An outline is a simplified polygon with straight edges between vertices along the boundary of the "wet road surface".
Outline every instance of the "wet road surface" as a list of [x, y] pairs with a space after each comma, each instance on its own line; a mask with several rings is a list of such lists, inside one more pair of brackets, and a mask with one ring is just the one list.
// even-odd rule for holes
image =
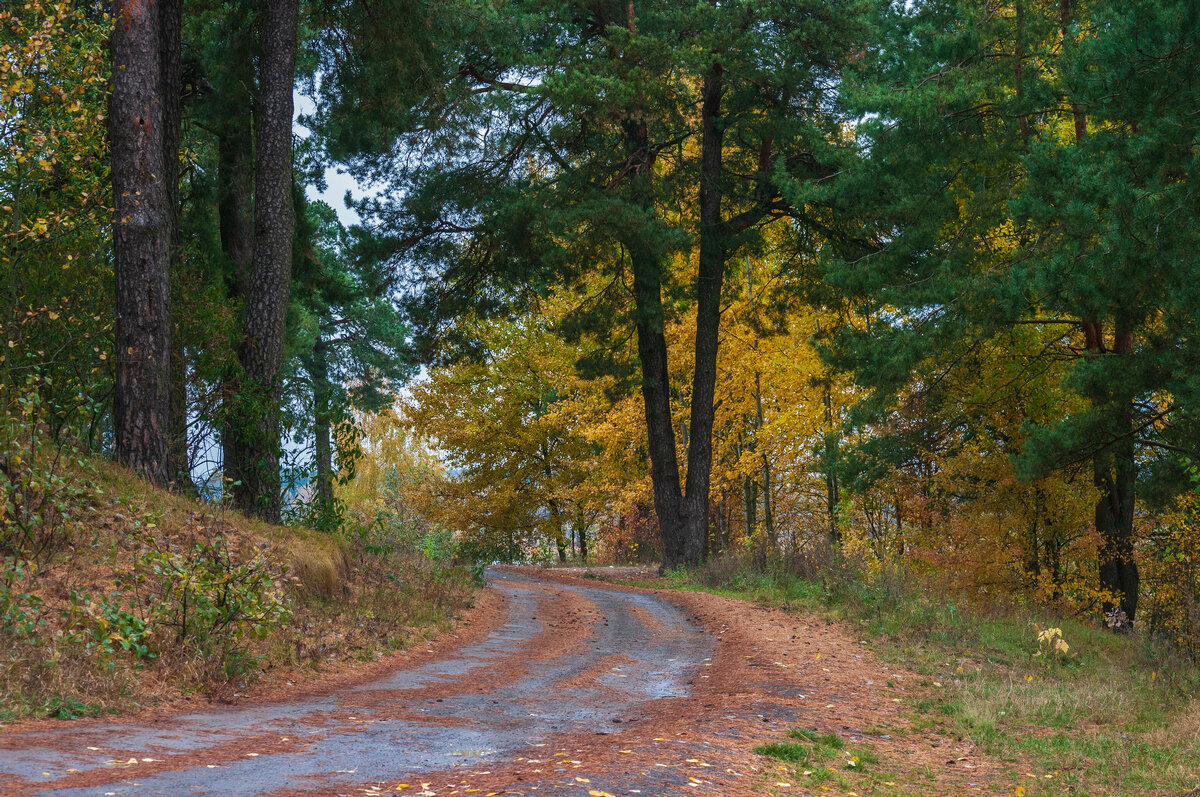
[[653, 595], [583, 585], [542, 582], [518, 571], [490, 571], [491, 588], [502, 596], [505, 615], [487, 634], [457, 650], [329, 696], [297, 702], [222, 708], [140, 724], [91, 721], [32, 731], [0, 731], [0, 792], [7, 794], [94, 795], [258, 795], [366, 793], [371, 783], [413, 784], [404, 794], [421, 793], [422, 773], [448, 773], [521, 759], [565, 734], [615, 735], [613, 741], [662, 699], [683, 697], [713, 651], [713, 641], [677, 606]]

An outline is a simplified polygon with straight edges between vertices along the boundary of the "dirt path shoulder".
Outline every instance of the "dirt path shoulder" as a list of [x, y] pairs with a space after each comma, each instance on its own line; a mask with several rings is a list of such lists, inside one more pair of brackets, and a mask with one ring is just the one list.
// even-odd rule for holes
[[[905, 709], [909, 701], [927, 691], [916, 676], [881, 663], [866, 642], [856, 639], [847, 627], [807, 614], [791, 614], [712, 594], [624, 587], [619, 589], [652, 593], [681, 607], [716, 640], [714, 653], [695, 681], [693, 693], [684, 704], [657, 713], [623, 739], [622, 753], [594, 757], [588, 767], [605, 786], [595, 790], [616, 794], [633, 793], [657, 772], [683, 773], [686, 779], [659, 776], [659, 783], [639, 793], [790, 794], [935, 794], [1008, 793], [1006, 773], [1012, 767], [987, 758], [971, 744], [913, 730]], [[799, 728], [837, 737], [843, 746], [803, 767], [792, 768], [752, 751], [759, 745], [791, 741], [787, 731]], [[555, 569], [541, 570], [541, 578], [562, 583], [596, 582]], [[848, 766], [863, 751], [879, 760], [868, 765]]]
[[[111, 722], [43, 723], [0, 732], [0, 793], [83, 795], [169, 794], [274, 795], [402, 794], [563, 795], [952, 794], [992, 791], [1002, 768], [965, 745], [913, 732], [901, 709], [920, 689], [909, 674], [890, 669], [841, 626], [713, 595], [616, 586], [559, 572], [521, 568], [495, 568], [476, 608], [455, 633], [397, 658], [337, 679], [190, 714], [161, 714]], [[753, 752], [756, 745], [786, 743], [797, 757], [787, 764]], [[793, 729], [808, 731], [808, 738], [788, 738]]]

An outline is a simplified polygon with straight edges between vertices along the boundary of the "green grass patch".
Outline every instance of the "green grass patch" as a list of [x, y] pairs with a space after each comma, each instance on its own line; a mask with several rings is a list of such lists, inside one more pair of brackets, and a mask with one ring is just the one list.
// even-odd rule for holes
[[798, 728], [790, 730], [788, 734], [790, 738], [804, 739], [820, 747], [827, 747], [833, 750], [839, 750], [844, 746], [844, 742], [834, 734], [820, 734], [812, 730]]
[[[756, 747], [753, 751], [787, 765], [787, 777], [809, 786], [833, 786], [845, 792], [858, 787], [876, 791], [881, 788], [895, 786], [895, 782], [886, 780], [878, 773], [872, 771], [880, 762], [879, 756], [869, 747], [861, 746], [847, 747], [845, 741], [835, 734], [803, 728], [795, 728], [788, 731], [788, 737], [797, 741], [773, 742]], [[898, 794], [902, 792], [887, 791]]]
[[758, 746], [753, 749], [755, 753], [777, 759], [785, 762], [806, 764], [810, 762], [810, 749], [808, 745], [792, 742], [778, 742]]
[[[923, 689], [910, 680], [889, 687], [907, 686], [912, 728], [973, 742], [994, 758], [1013, 763], [1013, 788], [1022, 784], [1030, 794], [1178, 794], [1200, 787], [1200, 668], [1168, 646], [1141, 633], [1115, 634], [1092, 622], [1028, 608], [968, 606], [922, 584], [910, 573], [887, 567], [869, 577], [831, 556], [827, 561], [754, 561], [746, 555], [720, 558], [695, 571], [670, 573], [655, 586], [711, 592], [786, 610], [807, 610], [854, 626], [856, 637], [869, 640], [882, 659], [921, 675]], [[1057, 627], [1071, 649], [1067, 656], [1039, 655], [1038, 629]], [[815, 732], [797, 728], [789, 736], [809, 746], [810, 760], [817, 760], [821, 746]], [[858, 769], [876, 765], [856, 749]], [[890, 735], [903, 735], [903, 729], [888, 729]]]

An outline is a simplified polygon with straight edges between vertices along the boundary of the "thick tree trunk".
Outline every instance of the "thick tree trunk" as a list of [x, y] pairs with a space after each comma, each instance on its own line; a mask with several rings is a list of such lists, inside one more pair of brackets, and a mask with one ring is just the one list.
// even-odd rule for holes
[[635, 310], [639, 357], [642, 371], [642, 391], [647, 429], [651, 478], [655, 509], [663, 546], [663, 569], [670, 569], [684, 561], [683, 542], [682, 501], [674, 429], [671, 418], [667, 350], [663, 328], [663, 310], [661, 302], [660, 265], [652, 255], [632, 249], [631, 255], [636, 306]]
[[[642, 376], [641, 385], [647, 430], [653, 500], [663, 547], [663, 558], [660, 571], [673, 568], [684, 561], [685, 522], [675, 435], [670, 404], [670, 386], [665, 335], [665, 317], [662, 301], [662, 274], [664, 259], [657, 245], [646, 233], [635, 233], [622, 240], [629, 254], [633, 279], [634, 317]], [[630, 200], [647, 216], [653, 215], [654, 201], [652, 184], [656, 153], [650, 145], [647, 125], [641, 110], [635, 106], [627, 115], [623, 125], [628, 193]], [[631, 0], [624, 7], [624, 23], [630, 34], [637, 34], [636, 4]]]
[[[663, 569], [670, 569], [684, 561], [684, 533], [678, 461], [670, 403], [667, 349], [664, 333], [665, 319], [661, 296], [662, 258], [651, 243], [634, 234], [625, 242], [630, 258], [635, 306], [634, 316], [642, 375], [641, 386], [647, 430], [653, 498], [663, 546]], [[648, 143], [648, 130], [641, 121], [628, 121], [625, 126], [625, 142], [627, 159], [630, 166], [630, 193], [635, 203], [646, 212], [650, 212], [653, 204], [650, 182], [653, 178], [654, 154]]]
[[701, 110], [701, 168], [699, 198], [700, 219], [699, 261], [697, 283], [697, 319], [688, 449], [688, 465], [685, 498], [683, 556], [687, 565], [695, 565], [701, 560], [707, 535], [710, 485], [713, 454], [712, 439], [715, 412], [714, 403], [719, 339], [720, 303], [727, 253], [721, 214], [723, 132], [720, 122], [721, 99], [723, 92], [723, 66], [714, 62], [705, 77]]
[[[160, 27], [160, 75], [163, 104], [163, 175], [167, 196], [169, 274], [177, 274], [180, 266], [179, 231], [179, 153], [181, 133], [182, 13], [182, 0], [158, 0]], [[171, 331], [171, 364], [168, 465], [169, 477], [175, 489], [190, 494], [196, 491], [191, 478], [187, 434], [187, 367], [182, 335], [176, 324]]]
[[[1093, 461], [1094, 484], [1099, 493], [1095, 511], [1095, 525], [1100, 536], [1099, 573], [1101, 587], [1121, 596], [1119, 605], [1105, 604], [1104, 610], [1107, 615], [1118, 609], [1125, 614], [1124, 622], [1133, 624], [1138, 600], [1139, 574], [1133, 555], [1133, 524], [1136, 476], [1135, 444], [1132, 423], [1132, 399], [1115, 400], [1108, 396], [1099, 396], [1100, 409], [1111, 416], [1116, 443], [1097, 453]], [[1097, 319], [1083, 321], [1086, 348], [1094, 356], [1108, 354], [1102, 325]], [[1060, 20], [1064, 51], [1075, 45], [1070, 29], [1073, 18], [1072, 0], [1060, 0]], [[1111, 355], [1128, 356], [1132, 350], [1132, 333], [1117, 325]], [[1087, 133], [1087, 119], [1079, 105], [1071, 102], [1075, 143], [1079, 144]]]
[[[663, 544], [662, 571], [680, 564], [696, 565], [703, 558], [708, 528], [708, 500], [712, 461], [712, 435], [721, 292], [726, 252], [724, 229], [721, 218], [722, 132], [719, 121], [724, 69], [715, 62], [705, 77], [702, 111], [702, 160], [700, 192], [700, 260], [697, 291], [696, 363], [692, 388], [690, 423], [687, 432], [687, 487], [681, 490], [669, 391], [670, 386], [661, 292], [663, 260], [655, 243], [635, 234], [624, 241], [630, 256], [635, 304], [635, 316], [655, 508]], [[624, 125], [628, 191], [633, 202], [649, 215], [653, 209], [652, 183], [655, 154], [649, 143], [646, 122], [637, 108], [627, 117]], [[625, 25], [631, 34], [637, 31], [635, 6], [632, 1], [625, 5]]]
[[[222, 96], [226, 111], [220, 119], [217, 173], [219, 230], [222, 249], [228, 261], [227, 294], [233, 305], [241, 304], [252, 267], [254, 246], [253, 179], [253, 139], [250, 109], [253, 97], [249, 90], [251, 71], [248, 56], [244, 55], [228, 65], [228, 72], [222, 75], [217, 90]], [[237, 433], [241, 385], [240, 365], [231, 362], [223, 376], [221, 433], [224, 478], [228, 484], [243, 480], [248, 453], [243, 442], [244, 436]], [[232, 39], [239, 40], [247, 35], [234, 29], [225, 33]], [[234, 48], [240, 53], [244, 48]]]
[[170, 478], [168, 466], [170, 359], [169, 275], [170, 241], [169, 200], [163, 163], [164, 128], [158, 8], [152, 3], [121, 0], [114, 5], [115, 28], [111, 39], [112, 73], [109, 120], [114, 206], [113, 247], [116, 290], [114, 425], [116, 457], [157, 485], [166, 486]]
[[284, 352], [286, 311], [289, 297], [292, 248], [295, 223], [292, 195], [293, 166], [292, 125], [298, 14], [298, 0], [267, 0], [263, 5], [260, 33], [261, 46], [257, 103], [255, 109], [255, 228], [253, 266], [245, 292], [244, 338], [238, 352], [246, 383], [242, 392], [257, 404], [252, 419], [241, 418], [235, 427], [247, 456], [241, 461], [242, 477], [234, 489], [235, 503], [241, 510], [278, 523], [281, 513], [281, 488], [279, 472], [281, 376]]

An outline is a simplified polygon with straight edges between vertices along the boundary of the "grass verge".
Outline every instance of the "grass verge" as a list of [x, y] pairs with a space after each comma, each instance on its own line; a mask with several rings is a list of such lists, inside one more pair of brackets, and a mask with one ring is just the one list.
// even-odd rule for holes
[[[849, 746], [840, 737], [829, 733], [823, 734], [804, 728], [796, 728], [788, 732], [789, 740], [769, 743], [756, 747], [755, 752], [778, 762], [768, 776], [766, 785], [789, 789], [794, 785], [855, 794], [859, 790], [877, 791], [879, 786], [896, 785], [882, 780], [882, 775], [874, 771], [880, 760], [869, 746]], [[787, 781], [778, 781], [778, 777], [787, 777]]]
[[[911, 702], [913, 727], [973, 742], [995, 758], [1012, 763], [1023, 794], [1180, 794], [1200, 786], [1200, 669], [1169, 646], [1139, 633], [1114, 633], [1085, 620], [1014, 607], [968, 608], [923, 585], [911, 574], [892, 568], [867, 576], [860, 569], [832, 557], [765, 561], [733, 554], [692, 572], [676, 571], [650, 586], [709, 591], [787, 610], [806, 610], [856, 626], [858, 636], [872, 639], [879, 656], [923, 676], [924, 696]], [[781, 741], [771, 754], [813, 755], [814, 748]], [[1069, 645], [1065, 653], [1045, 641], [1059, 637]], [[1059, 630], [1039, 642], [1039, 632]]]

